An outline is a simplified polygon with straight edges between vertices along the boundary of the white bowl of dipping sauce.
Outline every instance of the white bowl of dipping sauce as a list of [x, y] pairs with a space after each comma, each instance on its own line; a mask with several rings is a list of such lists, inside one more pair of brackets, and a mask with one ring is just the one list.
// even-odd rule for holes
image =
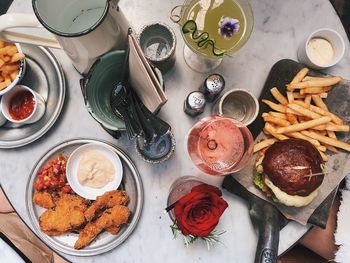
[[338, 32], [332, 29], [326, 28], [321, 28], [311, 33], [306, 40], [299, 46], [298, 53], [298, 60], [311, 68], [316, 69], [324, 69], [333, 66], [339, 62], [343, 58], [345, 51], [345, 44], [344, 40]]
[[109, 147], [99, 143], [90, 143], [79, 147], [69, 156], [66, 169], [67, 180], [74, 192], [86, 199], [95, 200], [97, 196], [103, 195], [105, 192], [117, 189], [121, 183], [123, 175], [123, 167], [119, 156]]
[[6, 119], [13, 123], [22, 124], [29, 124], [34, 123], [40, 120], [43, 116], [45, 112], [46, 108], [45, 102], [43, 98], [40, 94], [28, 87], [23, 85], [16, 85], [9, 91], [2, 96], [1, 101], [1, 110]]

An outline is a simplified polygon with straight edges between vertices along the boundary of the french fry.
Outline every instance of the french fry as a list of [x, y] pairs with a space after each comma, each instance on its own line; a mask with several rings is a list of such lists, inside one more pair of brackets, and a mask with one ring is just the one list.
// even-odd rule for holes
[[279, 140], [284, 140], [290, 138], [282, 134], [278, 134], [275, 132], [275, 128], [270, 124], [268, 123], [270, 122], [266, 122], [265, 127], [265, 129], [268, 133], [274, 137]]
[[0, 69], [5, 63], [5, 61], [0, 58]]
[[265, 99], [263, 99], [262, 102], [266, 104], [272, 109], [278, 112], [280, 112], [284, 113], [286, 111], [286, 107], [280, 104], [277, 104]]
[[271, 139], [267, 139], [263, 140], [260, 142], [254, 145], [254, 149], [253, 151], [254, 153], [260, 151], [260, 150], [265, 148], [273, 144], [276, 140], [275, 138], [269, 138]]
[[5, 81], [8, 81], [6, 80], [11, 81], [11, 79], [9, 75], [8, 76], [8, 72], [4, 72], [6, 73], [2, 75]]
[[309, 107], [311, 103], [311, 95], [307, 95], [304, 100], [304, 101], [307, 106], [306, 108], [310, 108]]
[[5, 42], [1, 40], [0, 41], [0, 48], [3, 48], [5, 46]]
[[19, 74], [19, 70], [15, 70], [17, 71], [14, 71], [11, 73], [10, 74], [11, 81], [14, 81], [18, 75]]
[[327, 124], [321, 124], [323, 125], [319, 125], [312, 128], [314, 131], [326, 131], [327, 126], [325, 125]]
[[322, 108], [312, 105], [309, 106], [310, 110], [312, 110], [314, 112], [324, 116], [328, 116], [331, 117], [331, 118], [334, 123], [339, 125], [343, 124], [343, 120], [334, 114], [328, 111], [322, 109]]
[[331, 121], [331, 118], [327, 116], [322, 117], [317, 119], [315, 119], [301, 123], [296, 124], [285, 127], [281, 127], [276, 130], [276, 133], [287, 133], [291, 132], [302, 131], [319, 125], [327, 123]]
[[19, 69], [19, 65], [17, 64], [12, 64], [8, 65], [3, 65], [0, 69], [0, 71], [11, 72]]
[[11, 57], [6, 55], [2, 56], [0, 56], [3, 61], [7, 63], [8, 62], [11, 60]]
[[25, 57], [26, 56], [22, 53], [15, 53], [12, 57], [10, 61], [12, 63], [13, 63], [23, 60]]
[[320, 98], [323, 98], [324, 99], [328, 97], [328, 93], [325, 92], [320, 94]]
[[329, 131], [345, 132], [346, 132], [350, 131], [350, 129], [349, 125], [337, 125], [327, 124], [326, 126], [326, 130]]
[[295, 99], [294, 104], [300, 105], [300, 106], [308, 109], [309, 107], [310, 106], [303, 101], [299, 100], [296, 100]]
[[264, 129], [265, 127], [266, 131], [270, 132], [271, 131], [274, 133], [276, 133], [276, 129], [274, 125], [268, 122], [266, 122], [265, 125]]
[[325, 130], [319, 130], [311, 129], [309, 130], [317, 133], [321, 135], [327, 135], [327, 131]]
[[334, 147], [340, 148], [349, 152], [350, 152], [350, 145], [344, 142], [325, 136], [320, 135], [314, 132], [308, 131], [302, 131], [301, 133], [305, 135], [313, 138], [318, 140], [319, 141], [329, 145], [336, 146]]
[[294, 124], [298, 123], [298, 121], [295, 115], [291, 113], [287, 112], [289, 113], [286, 113], [287, 120], [292, 124]]
[[328, 77], [319, 77], [311, 76], [307, 76], [301, 81], [306, 82], [304, 81], [315, 80], [323, 80]]
[[5, 88], [11, 84], [11, 81], [7, 80], [6, 80], [0, 83], [0, 90], [4, 89]]
[[301, 89], [312, 87], [321, 87], [330, 86], [334, 85], [338, 83], [342, 80], [342, 78], [338, 76], [333, 76], [335, 77], [323, 78], [319, 80], [310, 80], [303, 82], [293, 83], [287, 84], [287, 88], [288, 90]]
[[288, 100], [282, 95], [276, 87], [275, 87], [270, 90], [270, 91], [273, 96], [279, 103], [283, 105], [287, 105], [288, 104]]
[[274, 112], [270, 111], [268, 114], [270, 115], [278, 118], [287, 120], [287, 118], [285, 114], [283, 113], [278, 112]]
[[286, 115], [287, 113], [294, 114], [296, 116], [304, 116], [302, 114], [291, 109], [287, 107], [286, 109], [286, 113], [285, 111]]
[[327, 162], [329, 160], [326, 154], [320, 151], [319, 152], [324, 162]]
[[327, 133], [330, 138], [337, 139], [337, 137], [334, 131], [327, 131]]
[[291, 84], [293, 84], [298, 83], [302, 81], [309, 71], [309, 69], [307, 68], [302, 68], [295, 76], [291, 82]]
[[337, 154], [338, 153], [340, 152], [333, 146], [326, 144], [324, 145], [327, 149], [328, 150]]
[[321, 115], [312, 111], [297, 104], [289, 104], [288, 107], [289, 108], [302, 114], [302, 115], [307, 117], [311, 119], [318, 119], [322, 116]]
[[6, 46], [2, 48], [0, 48], [0, 55], [7, 55], [7, 53], [11, 48], [11, 46]]
[[329, 87], [310, 87], [302, 89], [301, 88], [300, 93], [301, 95], [310, 94], [318, 94], [322, 93], [327, 92], [332, 88]]
[[321, 95], [312, 95], [311, 98], [312, 96], [312, 100], [316, 106], [326, 111], [328, 111], [328, 107], [327, 106], [323, 101], [320, 96]]
[[282, 119], [272, 116], [269, 115], [264, 117], [263, 118], [265, 122], [269, 122], [283, 127], [291, 125], [289, 124], [291, 123], [286, 120]]
[[294, 100], [294, 93], [291, 91], [287, 91], [287, 98], [289, 103], [292, 103]]
[[18, 51], [17, 47], [14, 45], [11, 45], [7, 47], [11, 47], [7, 50], [7, 55], [9, 55], [11, 57], [15, 55]]
[[318, 141], [307, 136], [306, 136], [299, 132], [294, 132], [290, 133], [285, 134], [290, 137], [306, 140], [313, 144], [315, 146], [317, 146], [315, 147], [322, 145]]
[[321, 145], [317, 147], [316, 148], [321, 152], [326, 152], [327, 148], [325, 146]]
[[349, 127], [349, 125], [342, 125], [328, 124], [324, 124], [322, 125], [316, 126], [311, 129], [313, 129], [317, 131], [322, 131], [324, 132], [324, 136], [327, 132], [328, 131], [347, 132], [350, 130]]

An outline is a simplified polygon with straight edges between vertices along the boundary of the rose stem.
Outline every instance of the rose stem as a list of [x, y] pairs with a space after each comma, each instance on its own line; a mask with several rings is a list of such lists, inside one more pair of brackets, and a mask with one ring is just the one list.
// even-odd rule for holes
[[166, 212], [168, 212], [173, 209], [178, 201], [176, 201], [176, 202], [172, 204], [166, 208], [165, 209]]

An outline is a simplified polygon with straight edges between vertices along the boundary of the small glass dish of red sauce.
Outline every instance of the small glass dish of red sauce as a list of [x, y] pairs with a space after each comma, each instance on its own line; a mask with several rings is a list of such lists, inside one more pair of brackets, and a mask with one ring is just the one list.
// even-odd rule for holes
[[22, 123], [26, 124], [33, 123], [37, 121], [44, 115], [45, 111], [45, 102], [41, 95], [34, 91], [28, 87], [23, 85], [17, 85], [12, 89], [8, 92], [2, 96], [1, 109], [6, 119], [14, 123]]

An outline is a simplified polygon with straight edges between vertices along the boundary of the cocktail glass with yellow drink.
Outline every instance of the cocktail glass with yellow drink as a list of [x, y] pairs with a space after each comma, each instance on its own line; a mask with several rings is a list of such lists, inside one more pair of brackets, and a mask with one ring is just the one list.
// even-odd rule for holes
[[[184, 5], [175, 7], [171, 13], [171, 19], [180, 25], [182, 35], [185, 41], [184, 54], [185, 60], [189, 67], [198, 72], [209, 72], [218, 67], [225, 56], [229, 56], [238, 50], [246, 43], [249, 38], [253, 28], [253, 15], [251, 7], [247, 0], [186, 0]], [[180, 12], [177, 16], [176, 9], [181, 8]]]

